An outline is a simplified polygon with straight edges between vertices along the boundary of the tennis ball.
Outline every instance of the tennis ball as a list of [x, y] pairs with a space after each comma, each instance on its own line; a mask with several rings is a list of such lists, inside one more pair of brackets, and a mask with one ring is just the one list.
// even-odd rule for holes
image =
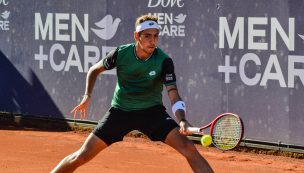
[[201, 144], [206, 147], [210, 145], [212, 142], [212, 137], [209, 135], [203, 135], [201, 139]]

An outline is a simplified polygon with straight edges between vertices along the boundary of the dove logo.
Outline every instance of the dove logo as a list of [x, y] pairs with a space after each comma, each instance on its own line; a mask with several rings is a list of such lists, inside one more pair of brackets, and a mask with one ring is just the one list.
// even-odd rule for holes
[[95, 24], [98, 28], [99, 29], [91, 28], [91, 29], [98, 37], [104, 40], [109, 40], [113, 38], [117, 31], [119, 23], [121, 22], [121, 20], [120, 18], [116, 18], [114, 21], [113, 18], [111, 15], [106, 15], [105, 17], [98, 22], [95, 23]]
[[9, 30], [9, 21], [7, 19], [9, 18], [10, 14], [10, 12], [8, 11], [3, 11], [5, 12], [1, 13], [1, 17], [5, 20], [0, 20], [0, 30]]
[[174, 18], [174, 21], [180, 24], [182, 24], [184, 22], [187, 15], [180, 13], [179, 15]]
[[165, 7], [172, 7], [176, 6], [180, 8], [184, 6], [184, 3], [182, 3], [182, 0], [149, 0], [148, 7], [160, 7], [158, 6]]
[[10, 14], [10, 12], [8, 11], [4, 11], [1, 15], [1, 17], [5, 20], [7, 20]]
[[[116, 47], [101, 45], [97, 46], [89, 44], [89, 32], [91, 28], [89, 25], [89, 14], [83, 14], [81, 18], [81, 14], [57, 13], [49, 13], [45, 14], [35, 13], [35, 40], [40, 40], [39, 42], [46, 40], [48, 41], [48, 46], [44, 46], [44, 44], [40, 43], [38, 51], [34, 55], [34, 60], [38, 62], [40, 69], [44, 69], [46, 65], [57, 72], [64, 71], [76, 70], [79, 72], [87, 72], [90, 67], [98, 62], [101, 57], [105, 57], [107, 53], [117, 48]], [[110, 39], [115, 35], [118, 25], [121, 20], [119, 18], [114, 20], [114, 23], [111, 15], [107, 15], [99, 22], [95, 23], [98, 29], [92, 29], [94, 33], [103, 39]], [[115, 71], [111, 70], [105, 73], [108, 74], [115, 74]], [[85, 44], [74, 44], [74, 42], [80, 43], [81, 39]], [[2, 16], [7, 16], [10, 14], [5, 12]], [[52, 45], [49, 46], [49, 41], [54, 41]], [[65, 41], [65, 44], [59, 43]]]

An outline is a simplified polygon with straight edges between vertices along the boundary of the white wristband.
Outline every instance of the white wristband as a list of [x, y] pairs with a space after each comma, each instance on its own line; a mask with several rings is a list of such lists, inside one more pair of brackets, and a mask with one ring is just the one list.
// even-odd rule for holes
[[186, 107], [185, 102], [181, 101], [178, 101], [175, 103], [174, 104], [172, 107], [172, 111], [175, 117], [175, 115], [176, 111], [180, 109], [185, 111], [186, 113]]

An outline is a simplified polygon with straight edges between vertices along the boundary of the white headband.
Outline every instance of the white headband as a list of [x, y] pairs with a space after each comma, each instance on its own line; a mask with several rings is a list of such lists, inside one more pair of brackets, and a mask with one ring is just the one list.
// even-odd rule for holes
[[160, 27], [155, 21], [149, 20], [144, 22], [136, 26], [136, 32], [140, 32], [144, 30], [154, 28], [160, 30]]

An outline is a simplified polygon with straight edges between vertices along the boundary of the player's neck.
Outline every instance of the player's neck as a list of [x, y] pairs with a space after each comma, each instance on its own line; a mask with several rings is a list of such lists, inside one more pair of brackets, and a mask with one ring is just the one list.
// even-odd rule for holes
[[138, 46], [136, 46], [135, 50], [135, 54], [138, 59], [145, 61], [149, 59], [152, 55], [154, 53], [148, 53], [146, 52]]

